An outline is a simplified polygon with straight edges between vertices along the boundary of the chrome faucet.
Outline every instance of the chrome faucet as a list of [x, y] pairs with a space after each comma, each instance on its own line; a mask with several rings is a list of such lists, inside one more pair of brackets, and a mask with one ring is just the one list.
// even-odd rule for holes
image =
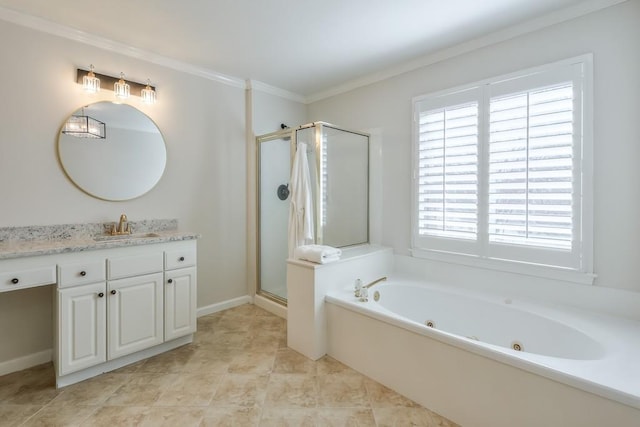
[[131, 234], [131, 229], [129, 225], [127, 220], [127, 216], [125, 214], [121, 214], [118, 225], [114, 223], [111, 230], [111, 235], [122, 235]]
[[364, 289], [367, 289], [375, 285], [380, 282], [388, 280], [386, 276], [383, 277], [379, 278], [368, 284], [363, 286]]
[[[368, 284], [363, 286], [361, 283], [360, 279], [356, 279], [355, 291], [355, 295], [359, 300], [361, 302], [368, 302], [368, 289], [373, 286], [380, 282], [388, 280], [386, 276], [379, 278]], [[376, 294], [378, 293], [376, 290]]]

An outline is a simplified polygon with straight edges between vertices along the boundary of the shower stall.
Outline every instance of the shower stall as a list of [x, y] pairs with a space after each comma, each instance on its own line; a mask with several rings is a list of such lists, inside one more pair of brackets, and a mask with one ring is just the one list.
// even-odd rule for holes
[[306, 144], [312, 196], [314, 207], [315, 243], [345, 248], [369, 242], [369, 134], [343, 129], [324, 122], [314, 122], [309, 124], [256, 137], [257, 149], [257, 286], [256, 293], [273, 301], [286, 305], [286, 260], [288, 256], [288, 226], [290, 202], [289, 185], [292, 161], [299, 141]]

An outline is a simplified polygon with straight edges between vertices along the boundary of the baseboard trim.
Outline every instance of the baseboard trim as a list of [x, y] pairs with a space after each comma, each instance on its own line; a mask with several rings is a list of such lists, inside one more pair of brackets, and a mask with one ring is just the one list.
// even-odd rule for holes
[[2, 362], [0, 362], [0, 376], [32, 367], [52, 361], [52, 349], [48, 349], [40, 352], [31, 354], [14, 359]]
[[253, 303], [253, 298], [248, 295], [240, 297], [221, 302], [198, 308], [197, 311], [197, 317], [199, 317], [214, 313], [245, 304], [249, 304]]
[[255, 295], [254, 300], [254, 304], [259, 307], [271, 313], [284, 319], [287, 319], [287, 307], [286, 307], [271, 300], [263, 297], [259, 295]]

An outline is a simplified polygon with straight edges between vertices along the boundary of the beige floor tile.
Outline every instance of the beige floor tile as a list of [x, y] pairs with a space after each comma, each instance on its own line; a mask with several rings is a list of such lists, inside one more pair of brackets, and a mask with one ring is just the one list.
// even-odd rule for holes
[[315, 407], [318, 399], [318, 392], [317, 381], [315, 376], [303, 374], [271, 374], [269, 381], [264, 406], [267, 407], [284, 407], [288, 408]]
[[279, 317], [273, 316], [260, 316], [254, 318], [250, 329], [253, 330], [279, 332], [283, 331], [285, 327], [286, 320]]
[[203, 338], [199, 343], [206, 343], [213, 344], [221, 348], [244, 348], [250, 344], [252, 337], [251, 333], [247, 331], [218, 331]]
[[429, 410], [425, 409], [429, 414], [431, 418], [431, 421], [433, 426], [442, 427], [460, 427], [459, 425], [441, 416], [436, 413]]
[[66, 406], [62, 407], [58, 406], [47, 406], [38, 412], [21, 426], [27, 427], [43, 427], [66, 426], [64, 427], [78, 426], [98, 409], [97, 407], [83, 406]]
[[229, 373], [247, 374], [270, 374], [273, 368], [275, 357], [275, 351], [266, 353], [258, 352], [246, 352], [235, 357], [229, 365], [228, 370]]
[[0, 377], [0, 423], [1, 427], [17, 425], [36, 426], [42, 425], [125, 426], [223, 426], [244, 427], [265, 426], [429, 426], [457, 427], [456, 425], [368, 378], [330, 357], [326, 356], [315, 362], [286, 347], [286, 325], [284, 321], [261, 309], [251, 305], [243, 306], [199, 318], [194, 343], [59, 390], [55, 390], [53, 367], [50, 363]]
[[261, 427], [316, 427], [317, 410], [312, 408], [307, 408], [303, 409], [299, 408], [294, 409], [288, 408], [264, 408], [259, 425]]
[[28, 419], [42, 409], [42, 406], [34, 405], [13, 405], [7, 404], [5, 405], [0, 405], [0, 419], [3, 427], [12, 427], [21, 425]]
[[201, 427], [254, 427], [258, 425], [262, 410], [261, 408], [255, 407], [209, 407], [205, 412]]
[[144, 420], [151, 411], [150, 407], [138, 407], [132, 406], [128, 407], [116, 406], [105, 406], [99, 408], [80, 424], [84, 427], [136, 427], [141, 425]]
[[167, 389], [169, 385], [174, 383], [178, 375], [174, 374], [146, 373], [136, 373], [131, 375], [130, 380], [119, 388], [106, 400], [105, 404], [112, 406], [137, 406], [139, 407], [153, 405], [158, 399], [163, 391]]
[[144, 359], [139, 361], [112, 371], [112, 373], [118, 373], [125, 374], [134, 373], [138, 371], [140, 367], [146, 363], [147, 359]]
[[367, 391], [365, 385], [365, 377], [357, 374], [329, 374], [325, 375], [318, 375], [319, 396], [318, 407], [370, 407]]
[[282, 332], [265, 331], [265, 333], [261, 333], [260, 331], [252, 331], [252, 336], [245, 347], [248, 351], [259, 352], [270, 352], [275, 354], [282, 346], [282, 341], [286, 341], [286, 333]]
[[347, 408], [332, 408], [328, 409], [318, 409], [316, 421], [316, 427], [376, 427], [375, 419], [371, 409]]
[[285, 349], [281, 349], [277, 352], [273, 371], [274, 373], [307, 374], [316, 374], [317, 371], [316, 366], [317, 366], [316, 362], [291, 349], [287, 348]]
[[213, 332], [248, 332], [251, 328], [252, 323], [246, 319], [240, 316], [225, 316], [218, 320], [213, 327]]
[[178, 374], [173, 382], [164, 387], [153, 406], [186, 406], [191, 407], [208, 406], [223, 375], [222, 374], [200, 373], [184, 373]]
[[140, 424], [140, 427], [195, 427], [200, 426], [204, 417], [205, 410], [203, 408], [183, 407], [155, 407], [146, 413]]
[[317, 366], [317, 371], [318, 375], [327, 374], [355, 373], [355, 371], [338, 361], [334, 359], [329, 356], [324, 356], [316, 362]]
[[269, 376], [264, 375], [246, 374], [227, 374], [222, 379], [211, 402], [211, 406], [241, 406], [245, 407], [256, 406], [261, 406], [264, 400]]
[[49, 403], [61, 393], [61, 390], [56, 389], [53, 383], [47, 379], [47, 380], [40, 383], [35, 382], [30, 384], [21, 385], [14, 394], [6, 399], [6, 403], [24, 405], [45, 405]]
[[434, 423], [429, 411], [421, 407], [416, 408], [394, 407], [389, 408], [373, 408], [374, 414], [378, 427], [435, 427], [440, 425]]
[[185, 366], [196, 351], [195, 347], [191, 345], [186, 345], [172, 351], [157, 355], [146, 360], [144, 364], [142, 364], [136, 372], [155, 373], [179, 373], [184, 371]]
[[217, 345], [209, 344], [202, 344], [199, 349], [189, 360], [185, 365], [183, 372], [217, 373], [222, 374], [227, 373], [229, 366], [235, 357], [242, 354], [242, 350], [236, 349], [232, 351], [225, 349], [220, 350]]
[[68, 386], [61, 389], [61, 393], [52, 401], [50, 405], [57, 406], [62, 406], [66, 405], [75, 406], [97, 406], [103, 404], [115, 391], [128, 382], [130, 378], [130, 374], [114, 373], [107, 373], [96, 377]]
[[372, 407], [420, 407], [420, 405], [392, 390], [372, 380], [367, 378], [365, 384]]

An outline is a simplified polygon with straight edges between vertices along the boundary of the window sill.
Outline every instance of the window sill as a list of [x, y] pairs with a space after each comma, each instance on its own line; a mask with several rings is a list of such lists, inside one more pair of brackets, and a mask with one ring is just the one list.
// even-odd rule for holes
[[412, 257], [472, 267], [537, 277], [580, 284], [592, 285], [597, 275], [569, 269], [545, 265], [497, 259], [484, 258], [463, 254], [431, 250], [414, 248], [410, 250]]

